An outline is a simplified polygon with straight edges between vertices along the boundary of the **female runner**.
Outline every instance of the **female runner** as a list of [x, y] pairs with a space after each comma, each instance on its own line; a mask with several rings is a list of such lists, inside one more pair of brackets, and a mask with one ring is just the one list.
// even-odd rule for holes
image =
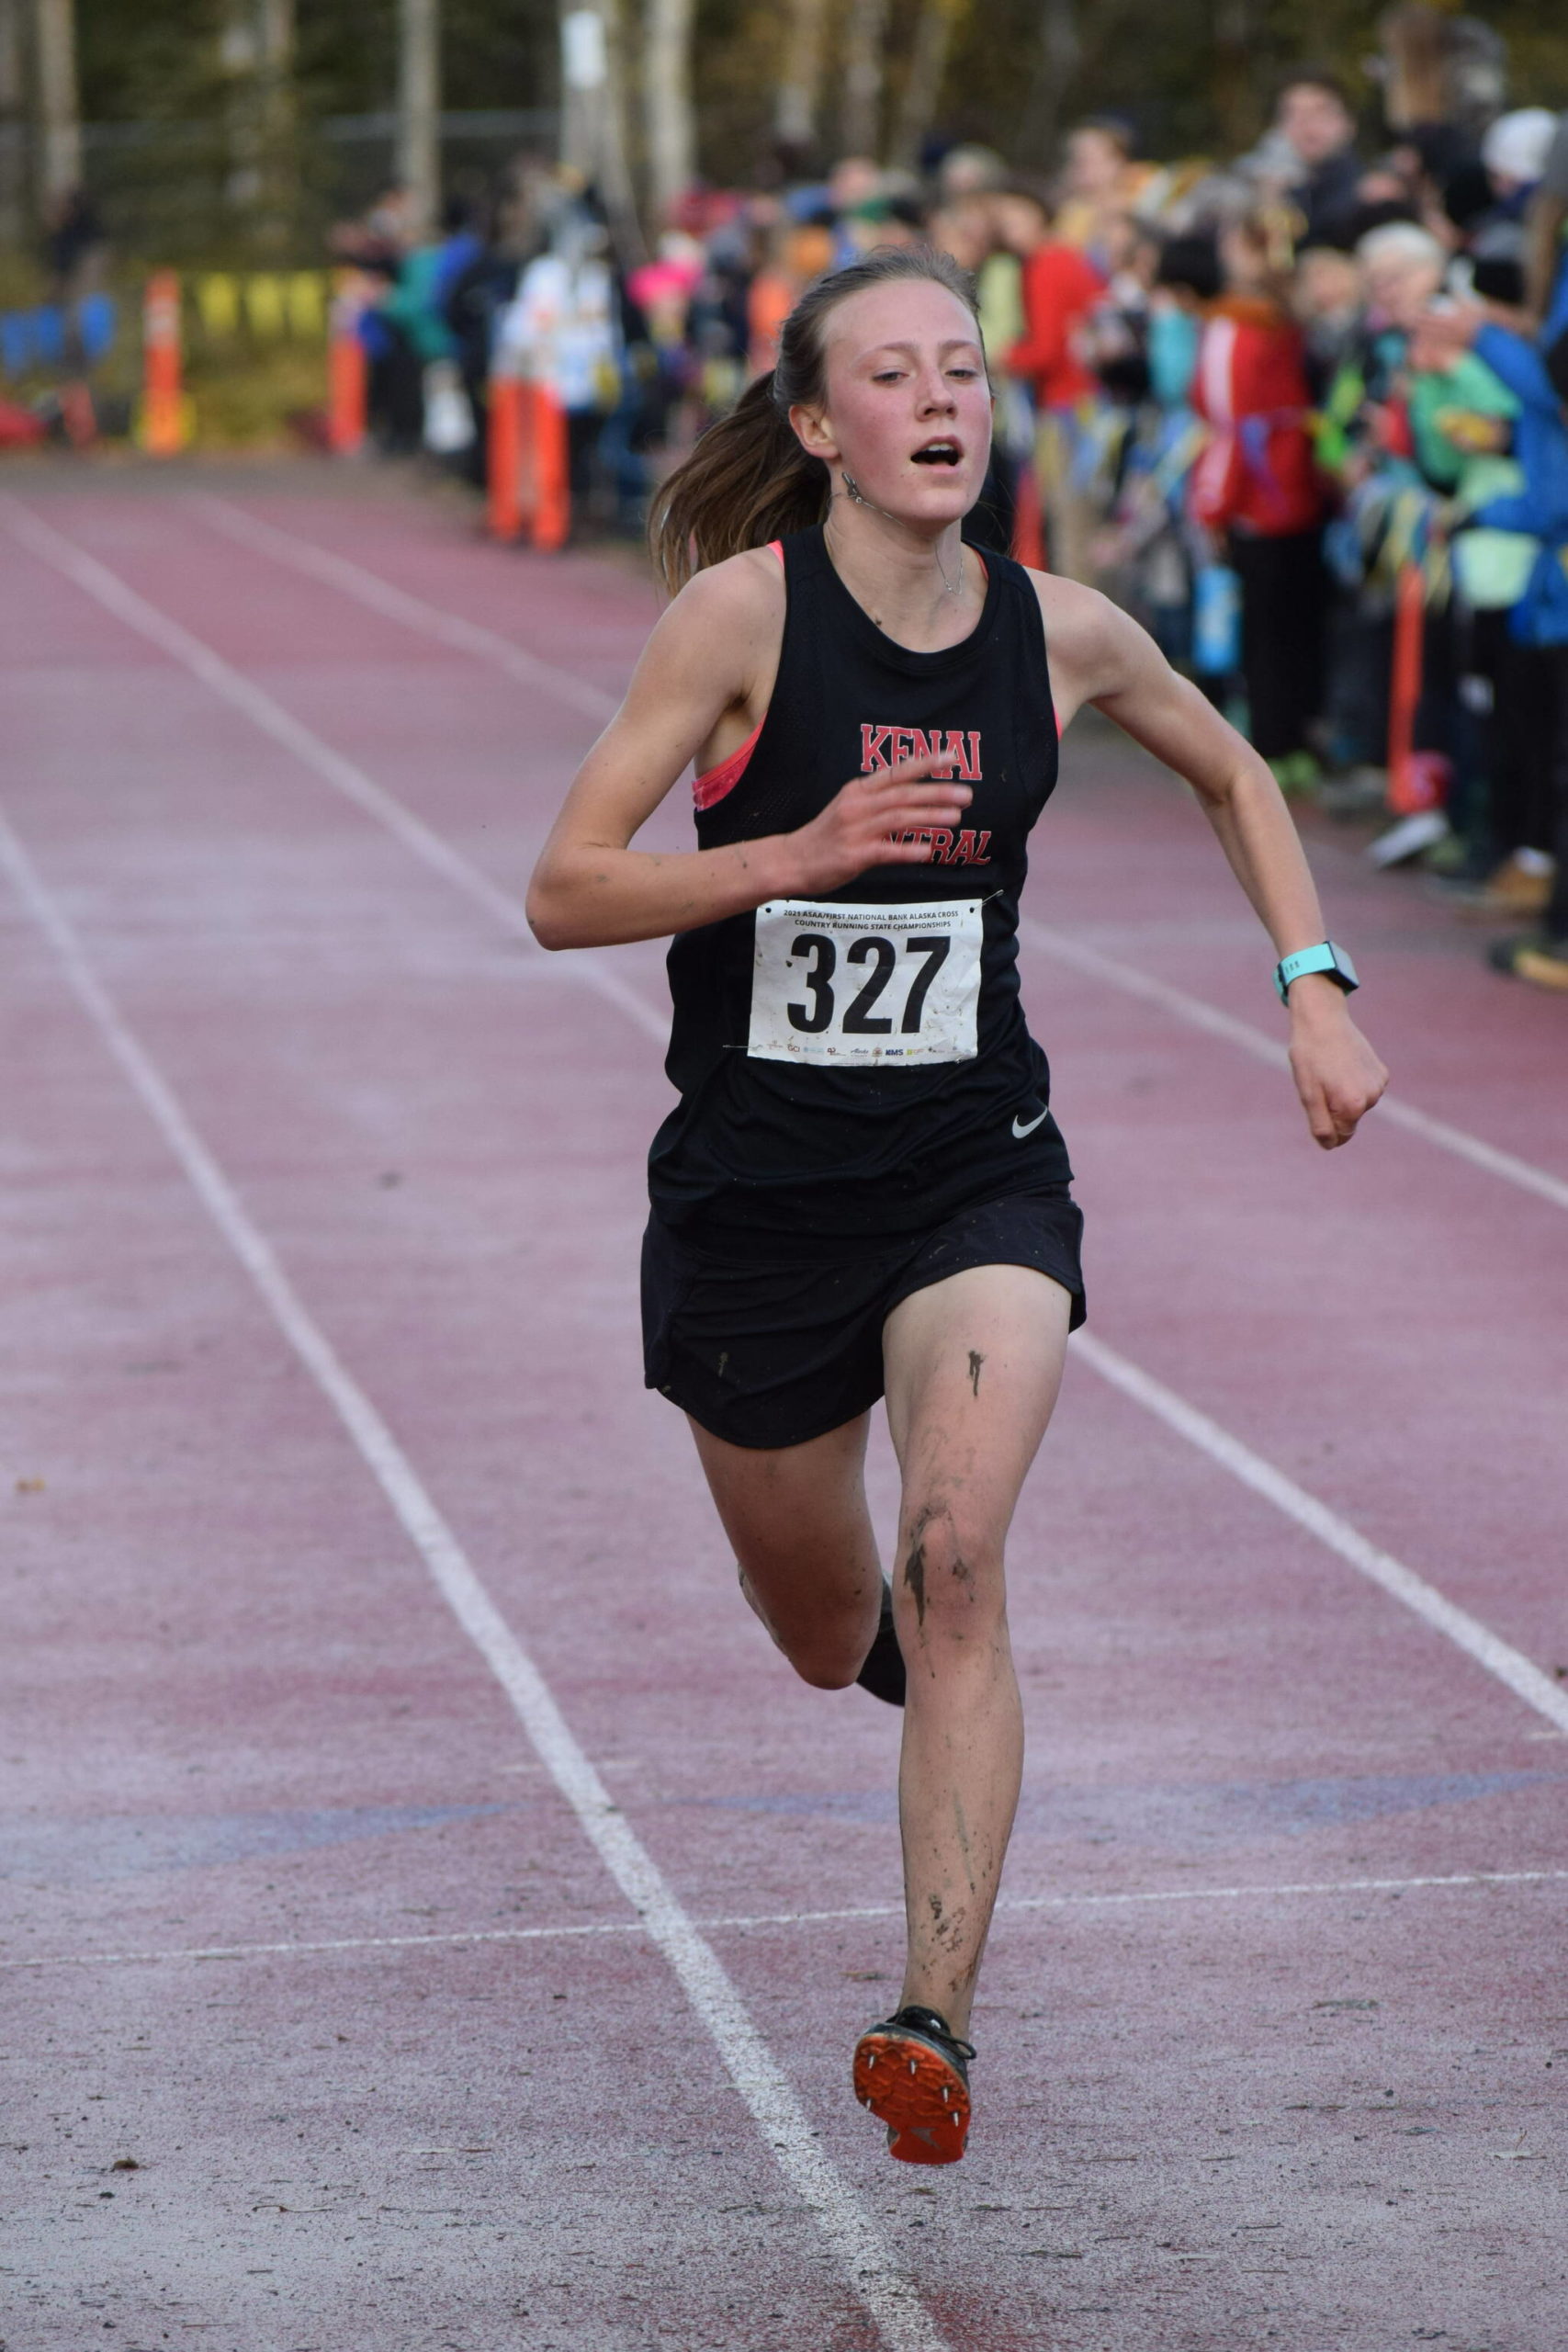
[[[684, 1409], [750, 1603], [799, 1675], [822, 1689], [860, 1681], [895, 1702], [906, 1703], [899, 1783], [908, 1948], [900, 2008], [858, 2041], [852, 2080], [900, 2159], [942, 2164], [962, 2155], [968, 2125], [968, 2018], [1020, 1787], [1023, 1731], [1004, 1610], [1003, 1541], [1055, 1400], [1069, 1329], [1084, 1318], [1078, 1216], [1041, 1053], [1019, 1006], [1015, 941], [1028, 834], [1056, 781], [1058, 730], [1090, 702], [1190, 782], [1284, 965], [1293, 1077], [1314, 1138], [1327, 1149], [1348, 1141], [1386, 1076], [1346, 1011], [1354, 972], [1329, 944], [1296, 832], [1266, 765], [1126, 616], [1095, 592], [964, 545], [959, 529], [987, 474], [991, 404], [971, 284], [945, 255], [885, 249], [816, 283], [784, 325], [778, 361], [663, 485], [655, 514], [655, 553], [675, 597], [655, 628], [621, 709], [583, 763], [531, 882], [529, 917], [549, 949], [673, 936], [671, 1076], [681, 1100], [653, 1142], [643, 1276], [647, 1379]], [[884, 1586], [862, 1478], [871, 1407], [884, 1394], [902, 1480], [895, 1583]], [[671, 855], [632, 850], [633, 837], [694, 758], [697, 849]]]

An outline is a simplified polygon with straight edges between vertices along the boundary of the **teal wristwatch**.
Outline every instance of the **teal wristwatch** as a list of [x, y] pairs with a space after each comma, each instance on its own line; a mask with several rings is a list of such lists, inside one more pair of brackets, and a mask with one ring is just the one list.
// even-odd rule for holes
[[1348, 954], [1332, 942], [1326, 940], [1284, 957], [1277, 966], [1274, 978], [1276, 989], [1282, 1002], [1288, 1001], [1288, 991], [1292, 981], [1304, 974], [1323, 973], [1333, 978], [1347, 994], [1359, 987], [1359, 979]]

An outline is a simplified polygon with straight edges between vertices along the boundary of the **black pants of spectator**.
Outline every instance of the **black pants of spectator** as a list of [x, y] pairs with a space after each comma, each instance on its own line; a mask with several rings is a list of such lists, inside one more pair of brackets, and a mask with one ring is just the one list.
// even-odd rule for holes
[[604, 420], [603, 413], [597, 409], [568, 411], [568, 451], [570, 489], [574, 507], [581, 514], [594, 485], [594, 459]]
[[1552, 895], [1545, 914], [1543, 928], [1548, 939], [1560, 945], [1568, 943], [1568, 644], [1551, 648], [1530, 649], [1551, 678], [1552, 731], [1546, 740], [1544, 764], [1552, 792], [1552, 834], [1549, 846], [1557, 861]]
[[1493, 705], [1486, 732], [1489, 782], [1487, 837], [1495, 855], [1503, 859], [1520, 848], [1552, 852], [1559, 795], [1556, 778], [1568, 717], [1564, 705], [1563, 664], [1568, 648], [1525, 646], [1511, 636], [1506, 610], [1472, 615], [1470, 669], [1489, 680]]
[[1387, 756], [1389, 687], [1393, 633], [1392, 612], [1363, 591], [1332, 586], [1325, 605], [1325, 670], [1324, 706], [1329, 762], [1337, 767], [1383, 766]]
[[1282, 757], [1307, 748], [1309, 727], [1321, 709], [1327, 585], [1318, 530], [1271, 537], [1235, 533], [1231, 539], [1230, 558], [1242, 583], [1242, 669], [1248, 699], [1251, 742], [1266, 760]]
[[489, 373], [487, 366], [474, 364], [465, 356], [459, 362], [463, 385], [468, 400], [474, 424], [474, 438], [467, 449], [460, 453], [457, 470], [474, 486], [482, 490], [488, 479], [489, 398]]
[[372, 431], [378, 445], [387, 454], [410, 455], [422, 447], [423, 423], [423, 368], [422, 360], [400, 329], [383, 321], [384, 345], [372, 359], [368, 374], [367, 404]]

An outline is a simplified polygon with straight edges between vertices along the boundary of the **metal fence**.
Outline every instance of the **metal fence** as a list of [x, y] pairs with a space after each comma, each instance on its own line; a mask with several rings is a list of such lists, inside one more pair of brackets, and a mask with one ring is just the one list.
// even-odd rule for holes
[[[257, 208], [237, 193], [231, 129], [222, 121], [170, 119], [84, 124], [84, 175], [113, 244], [130, 254], [177, 263], [243, 254], [254, 239]], [[281, 176], [288, 194], [272, 213], [280, 259], [314, 259], [325, 222], [360, 209], [392, 177], [399, 118], [389, 111], [301, 119], [294, 128]], [[559, 132], [557, 108], [453, 110], [440, 116], [443, 185], [449, 188], [489, 180], [518, 153], [554, 154]], [[26, 125], [0, 123], [0, 185], [31, 186], [34, 159]], [[6, 225], [14, 243], [26, 243], [37, 231], [24, 217]]]

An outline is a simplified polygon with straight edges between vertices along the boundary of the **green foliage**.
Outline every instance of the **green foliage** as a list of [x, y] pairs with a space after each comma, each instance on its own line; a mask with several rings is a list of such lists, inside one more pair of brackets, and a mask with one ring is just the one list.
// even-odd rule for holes
[[242, 343], [191, 351], [186, 381], [192, 399], [196, 446], [202, 450], [274, 450], [299, 446], [290, 420], [323, 409], [327, 392], [324, 346], [282, 343], [258, 347]]
[[[231, 173], [234, 109], [243, 97], [222, 63], [221, 33], [231, 0], [78, 0], [83, 112], [88, 123], [164, 125], [151, 144], [94, 145], [89, 172], [122, 247], [172, 260], [311, 260], [332, 213], [363, 201], [389, 165], [389, 142], [329, 143], [320, 134], [323, 119], [389, 109], [396, 85], [396, 0], [299, 0], [292, 123], [266, 162], [274, 194], [265, 216], [235, 197]], [[1049, 168], [1065, 126], [1107, 107], [1130, 114], [1152, 154], [1232, 153], [1264, 127], [1280, 75], [1293, 63], [1322, 62], [1342, 73], [1361, 107], [1370, 146], [1381, 136], [1377, 90], [1363, 70], [1376, 45], [1379, 0], [1060, 0], [1058, 21], [1071, 27], [1077, 53], [1066, 73], [1049, 65], [1043, 34], [1052, 0], [973, 0], [961, 11], [935, 130], [984, 141], [1027, 168]], [[774, 93], [787, 14], [784, 0], [697, 0], [694, 56], [704, 172], [722, 185], [766, 175]], [[444, 102], [450, 109], [548, 107], [557, 102], [558, 0], [445, 0]], [[1539, 0], [1465, 0], [1509, 42], [1512, 102], [1568, 106], [1568, 19]], [[888, 107], [895, 107], [911, 50], [919, 0], [893, 0], [888, 42]], [[830, 51], [824, 81], [823, 161], [833, 153], [844, 6], [829, 6]], [[448, 164], [494, 165], [506, 151], [487, 142]], [[634, 48], [639, 0], [626, 0], [625, 18]], [[641, 131], [633, 97], [634, 147]]]

